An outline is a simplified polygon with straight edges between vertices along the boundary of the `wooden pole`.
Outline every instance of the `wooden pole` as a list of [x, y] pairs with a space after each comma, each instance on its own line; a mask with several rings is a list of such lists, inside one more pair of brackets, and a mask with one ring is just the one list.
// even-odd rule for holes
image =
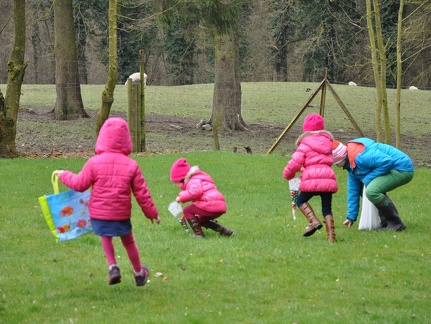
[[144, 51], [140, 49], [140, 81], [141, 79], [140, 88], [140, 115], [139, 113], [140, 121], [140, 142], [139, 144], [140, 152], [146, 152], [146, 124], [145, 101], [145, 94], [144, 61]]
[[136, 127], [137, 121], [136, 123], [137, 115], [136, 94], [135, 96], [136, 91], [136, 87], [137, 86], [132, 83], [132, 79], [129, 78], [127, 81], [128, 103], [128, 107], [127, 116], [128, 124], [132, 138], [133, 152], [137, 152], [138, 150], [137, 142], [138, 140], [138, 135]]
[[328, 68], [325, 68], [323, 77], [324, 83], [321, 90], [322, 90], [321, 97], [320, 105], [320, 109], [319, 111], [321, 116], [324, 117], [324, 113], [326, 100], [326, 86], [328, 74]]

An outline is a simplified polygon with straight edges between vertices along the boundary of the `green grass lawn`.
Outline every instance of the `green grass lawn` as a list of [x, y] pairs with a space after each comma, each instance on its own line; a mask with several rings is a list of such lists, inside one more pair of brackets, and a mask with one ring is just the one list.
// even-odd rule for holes
[[[389, 232], [357, 231], [357, 223], [350, 229], [342, 227], [346, 209], [346, 174], [336, 167], [340, 190], [332, 199], [338, 243], [328, 243], [322, 230], [307, 238], [301, 236], [307, 221], [301, 214], [293, 221], [290, 206], [288, 184], [281, 175], [288, 158], [278, 155], [251, 155], [222, 152], [198, 152], [184, 154], [190, 163], [211, 174], [228, 201], [228, 213], [219, 219], [222, 224], [234, 230], [235, 234], [228, 239], [206, 230], [207, 238], [201, 241], [189, 237], [167, 210], [168, 204], [175, 199], [179, 189], [169, 181], [169, 169], [180, 154], [133, 157], [139, 162], [161, 216], [161, 225], [157, 226], [145, 218], [135, 202], [132, 220], [136, 239], [144, 263], [152, 272], [149, 283], [143, 287], [135, 286], [129, 261], [119, 240], [115, 240], [116, 252], [123, 275], [122, 283], [111, 287], [107, 283], [107, 266], [99, 238], [91, 234], [68, 242], [56, 243], [42, 215], [37, 199], [40, 195], [52, 193], [50, 178], [52, 170], [62, 168], [79, 171], [86, 159], [0, 159], [0, 299], [0, 323], [7, 323], [330, 323], [428, 323], [431, 315], [431, 238], [430, 234], [431, 195], [429, 191], [430, 169], [417, 169], [413, 181], [389, 194], [407, 226], [407, 230], [399, 233]], [[314, 197], [310, 202], [320, 217], [320, 200]], [[162, 272], [167, 280], [153, 276], [157, 272]]]

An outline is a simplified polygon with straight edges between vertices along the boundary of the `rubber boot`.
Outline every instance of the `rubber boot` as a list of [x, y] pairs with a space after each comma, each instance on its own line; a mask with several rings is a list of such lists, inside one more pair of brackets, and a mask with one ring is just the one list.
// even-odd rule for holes
[[379, 217], [381, 222], [380, 223], [377, 229], [378, 230], [385, 230], [385, 229], [388, 225], [388, 223], [385, 217], [380, 210], [379, 212], [378, 210]]
[[324, 217], [325, 221], [327, 236], [327, 240], [331, 242], [336, 242], [336, 236], [335, 231], [334, 220], [332, 215], [328, 215]]
[[317, 218], [311, 206], [306, 202], [301, 205], [299, 209], [307, 219], [309, 222], [309, 224], [306, 229], [303, 235], [304, 236], [311, 236], [317, 230], [322, 228], [323, 227], [321, 223]]
[[211, 220], [207, 222], [206, 227], [207, 228], [209, 228], [219, 233], [223, 236], [231, 236], [233, 233], [233, 231], [223, 226], [216, 221], [212, 220]]
[[194, 233], [194, 236], [192, 237], [199, 238], [204, 238], [205, 236], [202, 230], [201, 226], [197, 217], [195, 216], [193, 216], [193, 218], [189, 220], [188, 218], [187, 220], [191, 227]]
[[386, 194], [385, 197], [382, 201], [377, 204], [376, 205], [377, 208], [380, 216], [380, 213], [385, 218], [387, 222], [387, 226], [381, 229], [382, 230], [403, 231], [406, 227], [405, 225], [402, 221], [395, 206], [388, 196]]

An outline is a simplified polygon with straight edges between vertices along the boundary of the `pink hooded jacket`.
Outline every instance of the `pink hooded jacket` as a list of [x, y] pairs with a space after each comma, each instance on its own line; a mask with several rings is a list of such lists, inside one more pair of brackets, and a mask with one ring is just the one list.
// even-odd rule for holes
[[296, 142], [297, 148], [291, 159], [286, 166], [283, 173], [284, 178], [289, 180], [295, 177], [295, 173], [302, 171], [301, 176], [301, 181], [299, 190], [305, 192], [330, 192], [334, 193], [338, 191], [338, 187], [334, 170], [332, 168], [333, 163], [332, 148], [333, 137], [328, 131], [324, 130], [316, 131], [306, 132], [299, 137]]
[[226, 204], [224, 196], [220, 193], [215, 185], [213, 180], [209, 175], [202, 171], [197, 166], [193, 166], [185, 177], [184, 182], [180, 183], [180, 187], [183, 191], [179, 192], [180, 203], [191, 201], [200, 209], [210, 212], [225, 213], [226, 211]]
[[131, 192], [132, 192], [146, 217], [150, 219], [157, 218], [158, 212], [154, 204], [149, 190], [147, 187], [138, 163], [134, 160], [128, 157], [132, 150], [132, 145], [130, 133], [126, 121], [121, 118], [110, 118], [106, 120], [101, 129], [95, 145], [95, 151], [97, 155], [89, 159], [83, 167], [79, 174], [75, 174], [70, 171], [66, 171], [61, 174], [60, 179], [65, 185], [76, 191], [82, 192], [92, 186], [89, 207], [90, 217], [95, 219], [106, 220], [125, 220], [130, 218], [132, 205], [131, 198]]

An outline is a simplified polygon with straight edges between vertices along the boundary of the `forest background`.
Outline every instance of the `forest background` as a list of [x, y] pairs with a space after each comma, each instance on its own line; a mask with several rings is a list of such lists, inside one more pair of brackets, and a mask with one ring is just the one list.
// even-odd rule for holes
[[[328, 67], [328, 78], [333, 83], [346, 83], [353, 80], [357, 85], [374, 86], [366, 21], [366, 0], [314, 1], [271, 0], [267, 1], [250, 1], [241, 14], [239, 26], [241, 82], [281, 81], [296, 82], [317, 82], [321, 80], [324, 67]], [[177, 23], [165, 24], [160, 23], [160, 6], [158, 1], [137, 1], [121, 0], [119, 4], [118, 29], [118, 83], [124, 83], [130, 74], [139, 71], [139, 50], [145, 50], [145, 68], [149, 85], [180, 85], [213, 83], [215, 78], [214, 65], [214, 39], [204, 26], [184, 17], [178, 17]], [[108, 1], [100, 0], [74, 1], [73, 6], [81, 84], [102, 84], [106, 82], [108, 70]], [[404, 88], [413, 85], [422, 89], [430, 89], [431, 1], [406, 1], [404, 9], [403, 34], [403, 67], [402, 84]], [[30, 63], [25, 73], [24, 84], [55, 84], [54, 33], [54, 16], [52, 0], [30, 0], [26, 2], [27, 30], [26, 59]], [[382, 30], [386, 44], [388, 64], [386, 79], [388, 88], [396, 87], [396, 38], [399, 1], [380, 0]], [[4, 18], [0, 25], [0, 85], [7, 82], [7, 63], [11, 49], [13, 36], [13, 1], [2, 1], [0, 16]]]

